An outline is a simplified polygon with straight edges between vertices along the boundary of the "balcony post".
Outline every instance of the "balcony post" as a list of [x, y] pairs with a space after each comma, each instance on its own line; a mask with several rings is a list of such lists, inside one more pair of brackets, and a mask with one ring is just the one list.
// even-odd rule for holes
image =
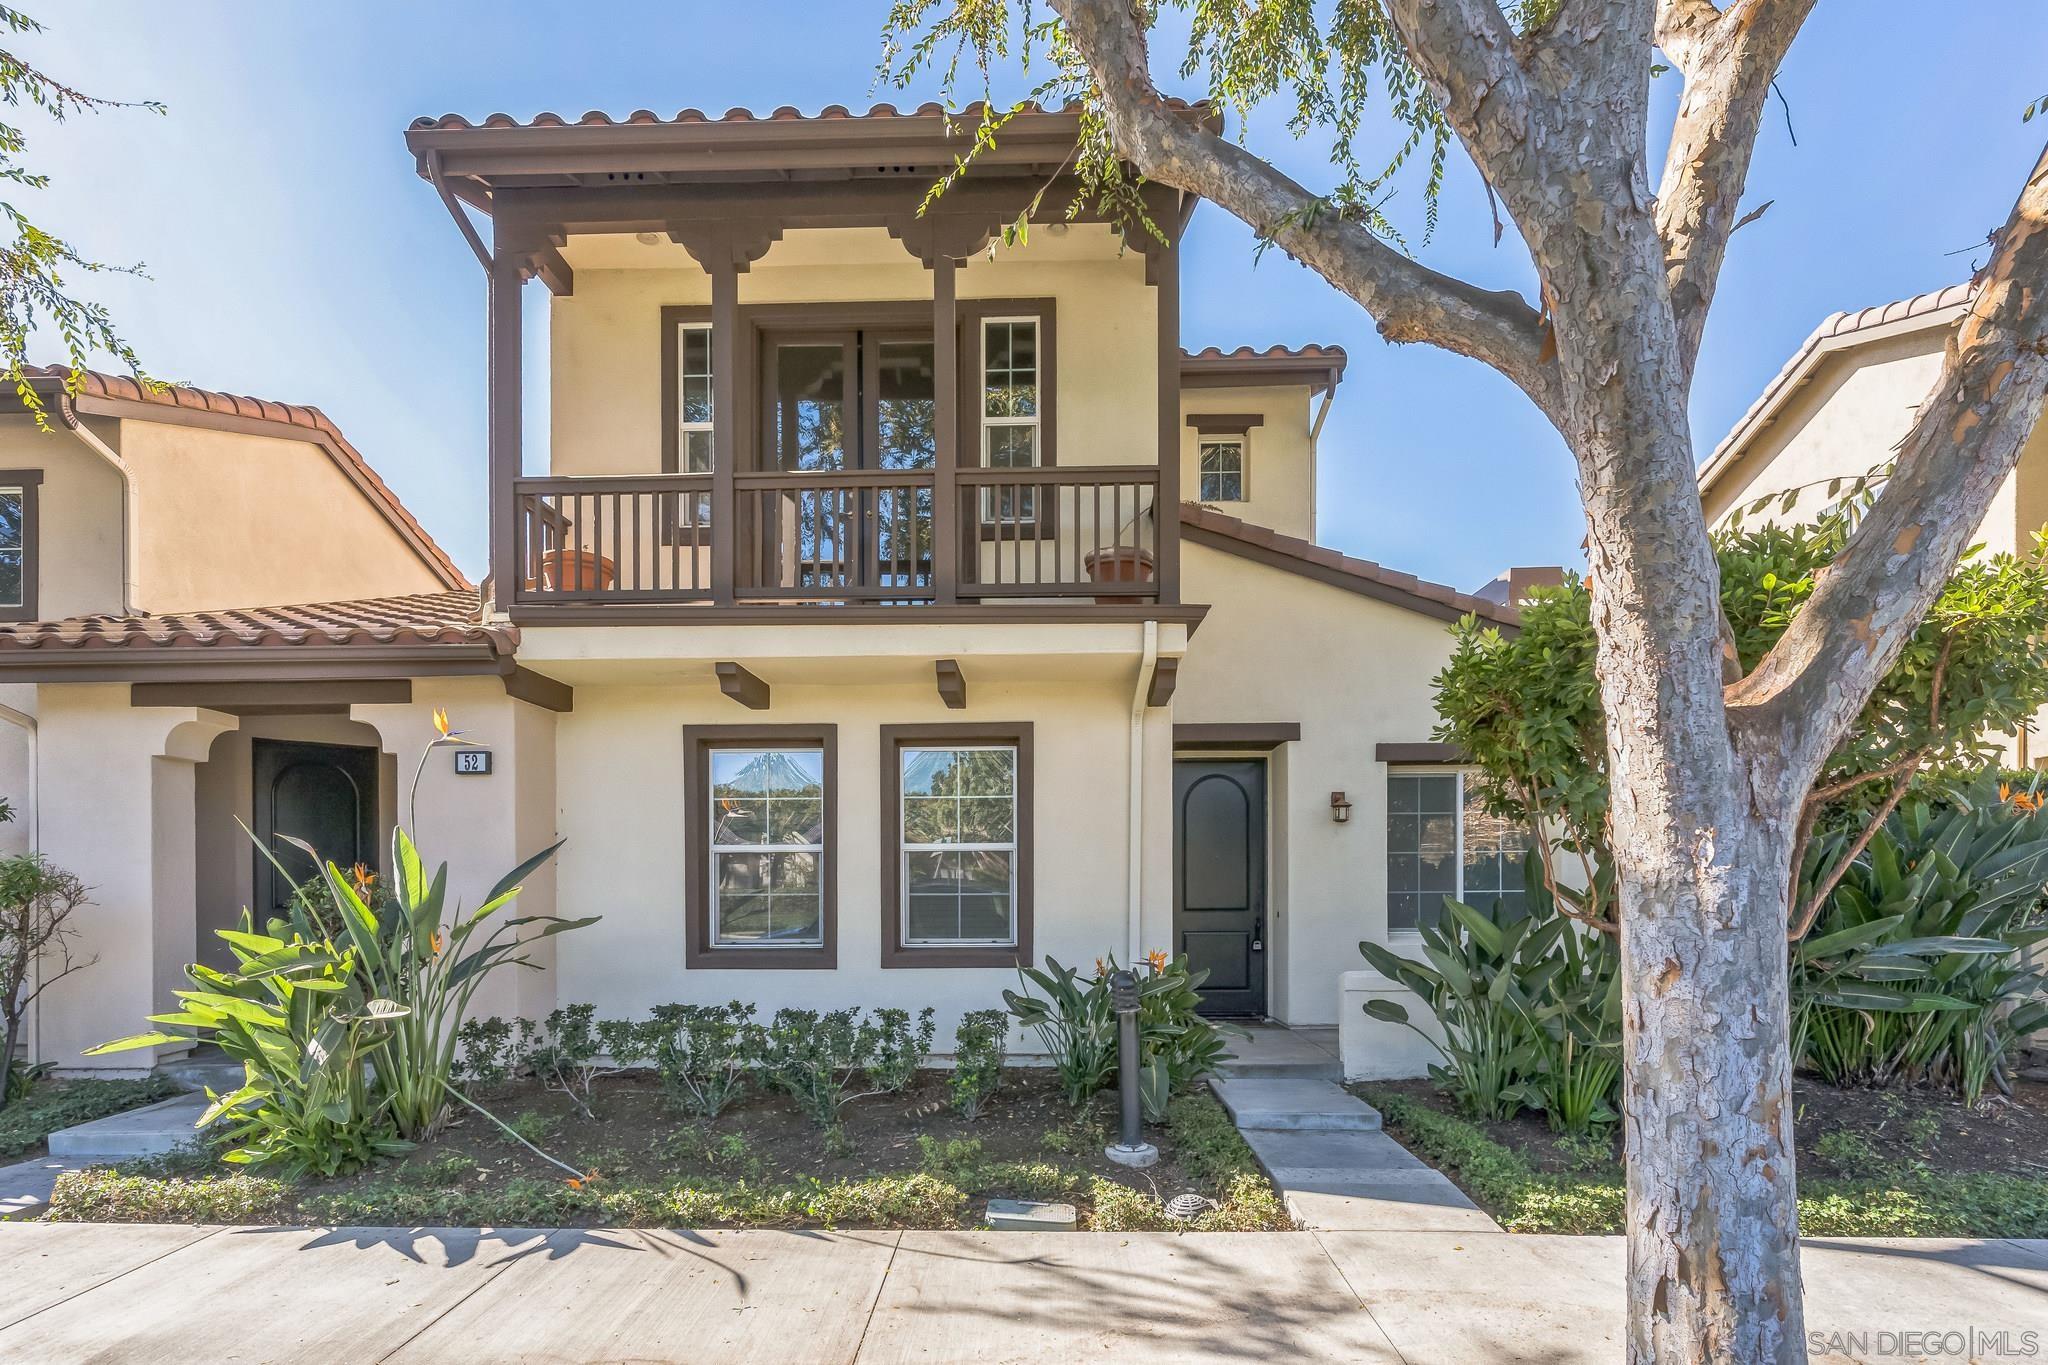
[[1182, 433], [1180, 379], [1180, 317], [1178, 236], [1171, 242], [1160, 246], [1148, 257], [1147, 268], [1156, 287], [1158, 346], [1158, 482], [1155, 502], [1158, 602], [1165, 606], [1180, 602], [1180, 495]]
[[711, 585], [713, 602], [719, 605], [731, 605], [735, 599], [738, 523], [734, 474], [737, 457], [737, 446], [738, 264], [731, 256], [721, 253], [713, 257], [709, 267], [712, 304], [711, 346], [712, 350], [713, 434], [711, 513]]
[[959, 532], [959, 501], [956, 482], [961, 428], [957, 293], [958, 261], [942, 254], [932, 263], [935, 412], [935, 460], [933, 478], [932, 541], [932, 575], [935, 600], [942, 605], [956, 603], [958, 570], [962, 551]]
[[487, 320], [487, 461], [489, 525], [488, 568], [495, 608], [502, 613], [516, 600], [519, 584], [517, 511], [514, 486], [522, 471], [522, 287], [526, 274], [523, 262], [510, 250], [500, 250], [489, 269]]

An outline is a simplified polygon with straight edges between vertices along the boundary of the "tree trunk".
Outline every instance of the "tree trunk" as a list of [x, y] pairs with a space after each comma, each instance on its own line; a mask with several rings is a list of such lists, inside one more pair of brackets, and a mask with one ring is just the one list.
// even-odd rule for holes
[[[1622, 920], [1628, 1228], [1629, 1354], [1635, 1361], [1793, 1361], [1805, 1359], [1798, 1256], [1783, 869], [1792, 837], [1789, 813], [1760, 819], [1732, 785], [1692, 784], [1678, 771], [1681, 806], [1653, 829], [1635, 828], [1615, 840]], [[1615, 786], [1667, 782], [1668, 755], [1643, 752], [1624, 756]]]

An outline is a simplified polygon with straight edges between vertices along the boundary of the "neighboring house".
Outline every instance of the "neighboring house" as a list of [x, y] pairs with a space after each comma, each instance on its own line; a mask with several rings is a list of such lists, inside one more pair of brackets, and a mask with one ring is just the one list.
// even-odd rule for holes
[[[1150, 239], [1127, 244], [1088, 211], [1004, 246], [1002, 228], [1066, 163], [1076, 116], [1031, 110], [924, 216], [917, 206], [972, 133], [936, 111], [866, 114], [420, 120], [407, 141], [489, 273], [489, 571], [481, 610], [432, 581], [375, 588], [389, 600], [190, 614], [187, 608], [289, 600], [276, 576], [217, 600], [136, 598], [126, 619], [20, 626], [0, 636], [0, 673], [37, 685], [44, 849], [100, 888], [90, 931], [103, 962], [51, 992], [38, 1046], [62, 1062], [158, 1004], [238, 890], [266, 906], [276, 895], [226, 817], [254, 800], [262, 834], [302, 826], [371, 861], [443, 708], [489, 762], [432, 754], [419, 791], [417, 835], [469, 903], [504, 869], [560, 837], [559, 863], [528, 885], [525, 910], [602, 919], [536, 947], [543, 970], [496, 982], [485, 1009], [531, 1015], [577, 1000], [626, 1016], [672, 1000], [937, 1006], [944, 1043], [959, 1012], [997, 1004], [1021, 964], [1182, 950], [1208, 969], [1211, 1011], [1330, 1025], [1360, 939], [1407, 936], [1443, 894], [1518, 895], [1519, 842], [1463, 817], [1461, 774], [1432, 732], [1432, 682], [1464, 613], [1512, 628], [1513, 611], [1315, 545], [1315, 439], [1346, 364], [1336, 348], [1181, 352], [1179, 253]], [[521, 374], [523, 280], [546, 282], [551, 344], [544, 374]], [[548, 385], [548, 469], [528, 469], [521, 425], [525, 382]], [[222, 747], [287, 725], [330, 747], [246, 763]], [[1146, 185], [1147, 209], [1177, 239], [1195, 202]], [[322, 508], [300, 500], [294, 544], [339, 537]], [[210, 552], [258, 562], [215, 531]]]
[[[1725, 526], [1739, 512], [1752, 524], [1808, 519], [1828, 503], [1831, 482], [1859, 477], [1891, 461], [1939, 376], [1946, 346], [1972, 299], [1971, 285], [1961, 284], [1891, 303], [1826, 318], [1773, 379], [1701, 468], [1701, 496], [1710, 525]], [[2031, 550], [2034, 533], [2048, 525], [2048, 423], [2035, 430], [1991, 506], [1976, 539], [1988, 554]], [[2004, 737], [2010, 762], [2033, 767], [2043, 759], [2039, 726], [2034, 734]], [[1780, 501], [1787, 492], [1795, 495], [1789, 509]]]

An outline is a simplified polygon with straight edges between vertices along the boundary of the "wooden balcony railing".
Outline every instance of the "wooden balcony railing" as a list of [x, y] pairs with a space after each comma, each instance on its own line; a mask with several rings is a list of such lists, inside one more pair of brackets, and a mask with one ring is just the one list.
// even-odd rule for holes
[[[955, 470], [948, 516], [939, 516], [937, 481], [932, 469], [733, 474], [730, 515], [721, 515], [711, 474], [520, 479], [514, 484], [520, 578], [514, 600], [521, 605], [679, 604], [916, 605], [945, 601], [1092, 599], [1109, 603], [1156, 602], [1163, 535], [1156, 466], [1065, 467]], [[733, 535], [732, 583], [717, 583], [716, 536]]]

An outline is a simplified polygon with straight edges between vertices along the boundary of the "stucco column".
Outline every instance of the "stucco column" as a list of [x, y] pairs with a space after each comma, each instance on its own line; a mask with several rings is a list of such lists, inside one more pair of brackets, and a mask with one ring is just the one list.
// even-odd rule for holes
[[[401, 705], [355, 705], [350, 716], [377, 729], [383, 751], [393, 755], [397, 766], [396, 819], [410, 829], [428, 865], [447, 862], [449, 905], [474, 909], [501, 875], [554, 841], [557, 824], [555, 798], [555, 716], [551, 711], [508, 697], [496, 678], [427, 678], [414, 681], [414, 701]], [[554, 1008], [553, 940], [542, 940], [530, 954], [545, 970], [499, 969], [476, 996], [472, 1015], [541, 1018]], [[421, 758], [436, 735], [431, 718], [436, 707], [447, 710], [450, 725], [475, 746], [491, 751], [489, 775], [458, 775], [451, 750], [432, 752], [421, 771]], [[514, 910], [499, 912], [507, 918], [555, 913], [556, 872], [552, 863], [529, 878]], [[421, 772], [415, 797], [414, 772]]]
[[51, 863], [77, 874], [90, 888], [89, 904], [78, 914], [77, 956], [98, 961], [53, 986], [41, 1001], [33, 1040], [37, 1057], [64, 1066], [131, 1072], [152, 1062], [161, 1050], [139, 1051], [92, 1059], [80, 1058], [83, 1048], [143, 1029], [145, 1016], [169, 1007], [196, 949], [196, 854], [195, 765], [205, 760], [215, 737], [238, 726], [231, 715], [193, 707], [131, 708], [126, 684], [66, 684], [39, 688], [42, 851]]

